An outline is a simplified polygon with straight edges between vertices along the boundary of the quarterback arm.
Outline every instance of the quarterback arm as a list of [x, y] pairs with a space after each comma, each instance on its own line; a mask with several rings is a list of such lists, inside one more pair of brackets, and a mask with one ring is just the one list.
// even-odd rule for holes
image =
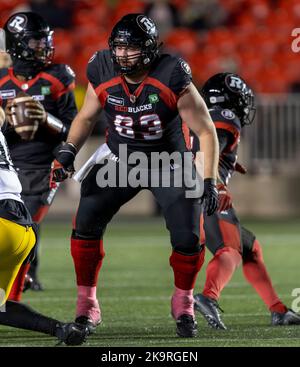
[[89, 84], [86, 93], [83, 105], [81, 109], [73, 121], [66, 141], [70, 143], [76, 147], [77, 151], [79, 151], [91, 133], [93, 129], [96, 122], [96, 115], [100, 112], [101, 106], [100, 102], [96, 94], [94, 89], [91, 84]]
[[[218, 164], [219, 158], [219, 145], [215, 127], [210, 117], [208, 110], [204, 101], [195, 87], [191, 82], [185, 91], [178, 100], [177, 105], [179, 113], [183, 121], [185, 121], [190, 129], [196, 134], [200, 142], [200, 149], [204, 154], [204, 178], [211, 178], [215, 180], [217, 179]], [[200, 164], [199, 159], [196, 154], [196, 166]]]
[[70, 89], [59, 97], [56, 102], [57, 108], [57, 114], [54, 116], [47, 112], [47, 120], [45, 126], [49, 132], [55, 135], [60, 140], [66, 140], [72, 121], [75, 117], [78, 111], [76, 106], [74, 93], [70, 86]]
[[56, 182], [60, 182], [71, 176], [75, 172], [73, 163], [76, 155], [91, 133], [96, 121], [95, 118], [101, 107], [101, 105], [95, 92], [92, 86], [89, 83], [82, 108], [73, 121], [65, 144], [61, 144], [54, 153], [56, 159], [52, 162], [51, 171], [50, 186], [55, 188]]

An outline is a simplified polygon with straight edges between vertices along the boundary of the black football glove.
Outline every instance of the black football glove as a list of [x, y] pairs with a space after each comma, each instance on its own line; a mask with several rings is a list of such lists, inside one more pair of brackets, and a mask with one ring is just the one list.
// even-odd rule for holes
[[218, 191], [216, 187], [216, 180], [211, 178], [208, 178], [204, 179], [204, 190], [203, 194], [201, 198], [201, 203], [205, 202], [204, 203], [204, 209], [207, 215], [209, 216], [213, 214], [217, 209], [218, 205]]
[[67, 178], [71, 177], [75, 171], [74, 166], [74, 162], [77, 152], [76, 147], [71, 143], [63, 143], [55, 150], [54, 154], [56, 158], [52, 163], [51, 168], [50, 187], [54, 187], [56, 184], [56, 182], [62, 182]]

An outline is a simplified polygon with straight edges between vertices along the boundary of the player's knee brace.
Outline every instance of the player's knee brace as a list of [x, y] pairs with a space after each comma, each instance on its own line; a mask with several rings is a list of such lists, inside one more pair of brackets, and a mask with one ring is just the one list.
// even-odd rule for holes
[[172, 245], [174, 251], [184, 254], [189, 255], [199, 253], [201, 250], [201, 246], [199, 243], [199, 237], [193, 233], [188, 231], [177, 231], [179, 232], [174, 232], [171, 237], [171, 241]]

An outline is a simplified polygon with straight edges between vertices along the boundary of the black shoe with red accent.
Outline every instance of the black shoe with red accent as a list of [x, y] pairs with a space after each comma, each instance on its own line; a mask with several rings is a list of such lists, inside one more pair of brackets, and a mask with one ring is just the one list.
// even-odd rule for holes
[[176, 321], [176, 332], [178, 336], [186, 338], [196, 337], [197, 335], [197, 323], [193, 317], [193, 316], [186, 314], [182, 314]]
[[223, 312], [219, 305], [217, 301], [205, 296], [202, 294], [198, 294], [194, 296], [194, 309], [202, 314], [208, 323], [212, 328], [225, 330], [227, 329], [221, 318], [219, 310]]
[[27, 273], [25, 276], [23, 290], [24, 294], [28, 289], [31, 289], [31, 284], [32, 286], [33, 281], [32, 277]]
[[271, 325], [273, 326], [292, 325], [300, 325], [300, 315], [294, 312], [293, 310], [289, 309], [285, 313], [271, 312]]
[[23, 292], [26, 292], [27, 290], [38, 291], [43, 291], [44, 289], [43, 285], [40, 282], [37, 278], [34, 278], [32, 277], [27, 273], [25, 277], [23, 289]]

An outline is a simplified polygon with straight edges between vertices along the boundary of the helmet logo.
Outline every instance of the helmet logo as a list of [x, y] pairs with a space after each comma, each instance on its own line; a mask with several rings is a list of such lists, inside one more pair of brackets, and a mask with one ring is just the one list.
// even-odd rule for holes
[[183, 61], [182, 60], [180, 64], [183, 70], [184, 70], [186, 74], [190, 75], [191, 74], [191, 70], [190, 67], [187, 62]]
[[15, 33], [21, 32], [23, 30], [27, 23], [27, 17], [24, 15], [17, 15], [9, 22], [7, 27], [10, 32]]
[[230, 110], [229, 109], [225, 109], [221, 111], [221, 115], [225, 118], [229, 120], [233, 120], [235, 118], [235, 114]]
[[147, 33], [151, 32], [151, 30], [155, 28], [155, 26], [153, 21], [147, 17], [143, 15], [139, 15], [137, 18], [137, 23], [142, 30], [147, 32]]
[[239, 91], [243, 89], [244, 85], [243, 81], [239, 78], [234, 76], [230, 76], [229, 80], [228, 81], [228, 85], [229, 89], [230, 89], [234, 92]]
[[88, 62], [89, 63], [90, 63], [96, 58], [97, 54], [97, 52], [95, 52], [90, 58]]
[[67, 72], [73, 77], [77, 76], [75, 74], [75, 73], [69, 65], [66, 65], [65, 67]]

